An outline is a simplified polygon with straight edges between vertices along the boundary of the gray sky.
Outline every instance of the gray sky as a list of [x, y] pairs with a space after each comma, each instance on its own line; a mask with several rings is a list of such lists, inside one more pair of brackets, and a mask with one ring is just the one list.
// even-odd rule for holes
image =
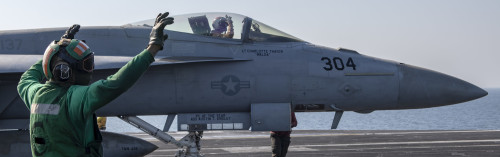
[[169, 11], [172, 15], [199, 12], [232, 12], [248, 16], [302, 39], [315, 44], [336, 48], [342, 47], [356, 50], [362, 54], [401, 62], [434, 70], [460, 78], [484, 88], [500, 88], [500, 49], [500, 0], [379, 0], [375, 1], [361, 0], [285, 0], [281, 1], [261, 0], [238, 1], [230, 0], [186, 0], [168, 1], [164, 0], [138, 1], [115, 0], [103, 1], [94, 0], [80, 1], [54, 0], [34, 1], [4, 1], [0, 7], [0, 16], [2, 20], [0, 30], [55, 27], [68, 27], [76, 23], [87, 26], [121, 25], [146, 19], [154, 18], [160, 12]]

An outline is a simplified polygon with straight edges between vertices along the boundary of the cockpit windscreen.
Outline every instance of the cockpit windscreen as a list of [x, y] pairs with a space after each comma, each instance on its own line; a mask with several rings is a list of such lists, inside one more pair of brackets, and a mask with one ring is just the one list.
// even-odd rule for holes
[[249, 38], [251, 41], [264, 42], [302, 42], [302, 40], [283, 32], [269, 26], [263, 23], [259, 22], [255, 20], [252, 20], [251, 27], [249, 33]]
[[[242, 40], [242, 37], [246, 37], [244, 33], [248, 33], [246, 41], [261, 42], [302, 42], [302, 40], [285, 33], [259, 22], [238, 14], [230, 13], [197, 13], [195, 14], [189, 14], [173, 16], [174, 20], [173, 24], [167, 26], [165, 29], [172, 31], [187, 33], [216, 38], [222, 38], [232, 40]], [[155, 20], [151, 19], [130, 24], [132, 25], [147, 26], [152, 27]], [[243, 30], [245, 29], [250, 29], [247, 31]], [[246, 26], [245, 23], [249, 23]]]

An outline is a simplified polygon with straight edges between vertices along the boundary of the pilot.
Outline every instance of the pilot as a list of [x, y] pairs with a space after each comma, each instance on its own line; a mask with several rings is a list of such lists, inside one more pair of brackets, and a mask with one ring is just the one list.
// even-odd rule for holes
[[97, 117], [97, 125], [99, 130], [106, 130], [106, 124], [107, 118], [105, 117]]
[[211, 36], [217, 37], [228, 38], [233, 38], [234, 34], [233, 23], [231, 16], [227, 16], [227, 15], [224, 17], [217, 17], [213, 20], [212, 25], [212, 27], [215, 29], [211, 31]]
[[[271, 141], [272, 153], [272, 157], [285, 157], [287, 153], [290, 142], [290, 137], [291, 131], [271, 131], [271, 136], [270, 134]], [[291, 126], [292, 128], [297, 126], [297, 121], [295, 115], [295, 114], [292, 110], [291, 115]]]
[[[85, 42], [74, 38], [75, 33], [79, 30], [79, 25], [72, 26], [60, 40], [51, 42], [45, 51], [43, 59], [34, 64], [22, 75], [17, 88], [20, 96], [30, 112], [30, 141], [32, 156], [103, 156], [102, 138], [97, 126], [96, 116], [94, 112], [119, 96], [134, 84], [149, 67], [158, 51], [163, 49], [164, 41], [168, 36], [163, 34], [164, 26], [173, 23], [173, 18], [168, 17], [168, 12], [158, 15], [150, 35], [150, 40], [147, 48], [137, 55], [117, 72], [103, 80], [99, 80], [89, 85], [94, 69], [94, 54]], [[40, 84], [44, 77], [49, 81]]]

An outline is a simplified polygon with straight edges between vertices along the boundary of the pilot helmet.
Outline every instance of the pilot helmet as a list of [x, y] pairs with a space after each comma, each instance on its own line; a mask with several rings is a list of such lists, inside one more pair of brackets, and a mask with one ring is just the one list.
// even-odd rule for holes
[[227, 31], [227, 25], [228, 27], [227, 19], [224, 17], [216, 17], [213, 21], [212, 25], [214, 29], [215, 32], [221, 33]]
[[92, 73], [94, 69], [94, 54], [89, 47], [84, 41], [76, 39], [63, 39], [51, 42], [45, 51], [42, 62], [43, 72], [46, 78], [51, 81], [58, 82], [65, 82], [70, 84], [87, 85], [90, 83]]

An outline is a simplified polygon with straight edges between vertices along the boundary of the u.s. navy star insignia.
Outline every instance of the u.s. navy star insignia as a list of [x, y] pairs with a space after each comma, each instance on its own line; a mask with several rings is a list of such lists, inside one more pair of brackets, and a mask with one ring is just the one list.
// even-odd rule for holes
[[214, 89], [220, 89], [225, 95], [232, 96], [237, 94], [241, 89], [246, 88], [250, 88], [250, 81], [239, 81], [241, 80], [237, 77], [232, 75], [227, 75], [222, 78], [221, 81], [212, 81], [211, 84], [211, 88]]

